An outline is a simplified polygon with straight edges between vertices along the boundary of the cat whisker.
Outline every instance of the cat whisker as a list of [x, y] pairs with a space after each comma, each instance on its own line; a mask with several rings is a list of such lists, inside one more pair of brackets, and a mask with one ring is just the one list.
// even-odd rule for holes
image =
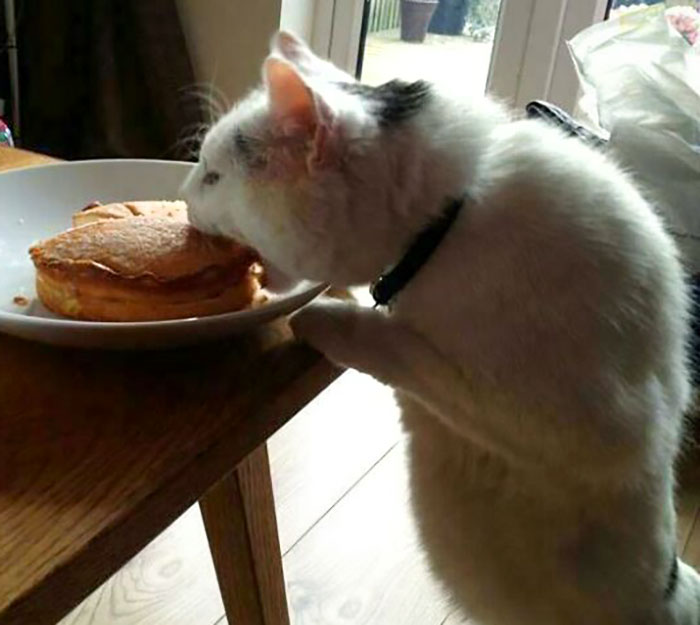
[[225, 94], [212, 82], [200, 83], [186, 88], [187, 95], [195, 99], [203, 109], [205, 113], [207, 123], [211, 126], [223, 116], [229, 110], [231, 106]]
[[172, 151], [187, 160], [197, 160], [203, 139], [211, 126], [206, 123], [202, 122], [185, 126], [182, 130], [179, 137], [172, 147]]

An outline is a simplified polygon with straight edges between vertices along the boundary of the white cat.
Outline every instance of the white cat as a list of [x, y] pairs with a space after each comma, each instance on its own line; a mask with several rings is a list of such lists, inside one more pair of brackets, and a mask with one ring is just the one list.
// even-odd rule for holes
[[280, 32], [263, 67], [264, 83], [212, 127], [202, 145], [200, 162], [184, 185], [193, 223], [203, 230], [239, 238], [259, 250], [270, 265], [283, 268], [293, 276], [345, 285], [369, 283], [398, 262], [430, 223], [441, 222], [444, 237], [433, 235], [434, 250], [385, 308], [371, 309], [345, 304], [315, 303], [293, 318], [294, 330], [336, 362], [367, 372], [396, 388], [408, 436], [413, 507], [431, 565], [464, 611], [484, 625], [699, 625], [700, 585], [696, 573], [675, 558], [674, 468], [690, 393], [685, 348], [688, 330], [687, 295], [676, 250], [656, 215], [625, 174], [599, 153], [537, 122], [514, 120], [488, 99], [454, 98], [425, 83], [392, 83], [376, 89], [364, 86], [316, 56], [293, 36]]

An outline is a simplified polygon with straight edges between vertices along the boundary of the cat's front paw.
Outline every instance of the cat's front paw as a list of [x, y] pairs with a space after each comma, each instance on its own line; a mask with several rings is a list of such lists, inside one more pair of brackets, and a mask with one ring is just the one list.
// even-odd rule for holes
[[328, 334], [333, 319], [329, 319], [329, 313], [325, 310], [326, 306], [312, 303], [306, 306], [294, 314], [290, 319], [290, 326], [296, 338], [309, 343], [317, 347], [316, 343], [323, 335]]
[[329, 302], [323, 303], [311, 303], [293, 315], [290, 320], [290, 325], [294, 334], [298, 339], [306, 342], [333, 360], [337, 361], [342, 358], [344, 346], [348, 341], [352, 333], [352, 312], [347, 305]]
[[403, 333], [380, 312], [346, 302], [322, 301], [313, 302], [295, 314], [290, 322], [295, 335], [322, 353], [335, 364], [372, 374], [381, 379], [387, 378], [385, 372], [387, 361], [392, 362], [390, 354], [396, 352], [397, 347], [403, 344], [400, 338]]

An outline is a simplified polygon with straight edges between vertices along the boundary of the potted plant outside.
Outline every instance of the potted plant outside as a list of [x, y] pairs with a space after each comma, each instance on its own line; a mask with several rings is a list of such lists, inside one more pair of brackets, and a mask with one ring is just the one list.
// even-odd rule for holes
[[429, 23], [438, 4], [438, 0], [401, 0], [401, 40], [409, 42], [423, 42], [427, 32]]

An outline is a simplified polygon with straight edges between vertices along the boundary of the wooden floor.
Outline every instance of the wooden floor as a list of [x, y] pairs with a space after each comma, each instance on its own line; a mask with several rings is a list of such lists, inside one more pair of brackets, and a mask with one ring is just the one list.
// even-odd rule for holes
[[[408, 508], [408, 495], [397, 408], [389, 391], [365, 376], [348, 372], [269, 442], [289, 601], [294, 625], [462, 625], [466, 622], [453, 611], [422, 560]], [[60, 625], [226, 625], [226, 621], [198, 507], [194, 506], [120, 571], [65, 618]], [[700, 503], [700, 463], [689, 453], [680, 503], [679, 548], [688, 562], [700, 566], [700, 525], [697, 520]]]

